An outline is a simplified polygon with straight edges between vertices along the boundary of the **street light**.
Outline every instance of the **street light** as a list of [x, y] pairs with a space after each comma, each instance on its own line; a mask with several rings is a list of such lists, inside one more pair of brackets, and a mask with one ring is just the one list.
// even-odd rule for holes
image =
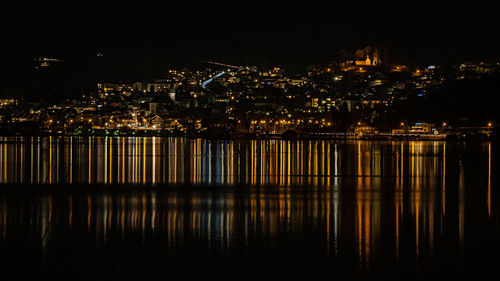
[[488, 122], [487, 127], [487, 131], [488, 135], [491, 134], [493, 124], [491, 123], [493, 122]]
[[444, 122], [442, 124], [442, 133], [444, 133], [446, 129], [447, 124], [448, 123]]

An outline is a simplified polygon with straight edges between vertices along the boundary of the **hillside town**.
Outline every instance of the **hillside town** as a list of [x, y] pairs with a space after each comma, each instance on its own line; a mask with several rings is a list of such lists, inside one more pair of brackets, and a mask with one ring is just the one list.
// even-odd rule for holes
[[[369, 47], [355, 51], [351, 56], [345, 51], [339, 52], [339, 62], [310, 65], [302, 74], [278, 65], [268, 69], [245, 66], [237, 66], [208, 61], [204, 70], [170, 69], [161, 77], [147, 81], [97, 81], [94, 91], [84, 92], [78, 97], [66, 98], [54, 104], [42, 99], [32, 100], [10, 96], [0, 97], [0, 134], [5, 135], [33, 135], [46, 134], [69, 135], [141, 135], [211, 137], [286, 137], [403, 138], [414, 137], [438, 139], [465, 134], [488, 136], [495, 130], [493, 116], [481, 115], [474, 119], [474, 115], [460, 116], [460, 110], [452, 110], [438, 101], [447, 91], [460, 84], [496, 76], [500, 73], [500, 63], [469, 62], [451, 66], [429, 65], [423, 66], [385, 63], [381, 49]], [[53, 58], [36, 58], [34, 62], [36, 71], [48, 71], [65, 61]]]

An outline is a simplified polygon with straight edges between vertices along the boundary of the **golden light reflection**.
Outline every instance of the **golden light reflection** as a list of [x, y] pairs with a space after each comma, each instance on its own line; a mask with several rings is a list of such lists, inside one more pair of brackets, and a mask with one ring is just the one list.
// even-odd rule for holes
[[[299, 200], [286, 189], [274, 198], [263, 193], [251, 194], [248, 204], [249, 210], [244, 219], [246, 232], [261, 231], [273, 235], [284, 229], [292, 230], [309, 219], [315, 226], [324, 222], [326, 242], [334, 254], [342, 233], [341, 220], [342, 205], [339, 199], [342, 189], [355, 189], [353, 218], [343, 218], [342, 222], [355, 225], [353, 234], [360, 262], [369, 263], [375, 250], [373, 244], [380, 234], [382, 205], [380, 197], [386, 186], [393, 186], [395, 192], [391, 202], [395, 249], [397, 256], [401, 242], [401, 230], [404, 225], [411, 225], [414, 230], [412, 238], [417, 254], [421, 253], [423, 245], [432, 246], [436, 237], [442, 232], [447, 209], [447, 190], [459, 190], [458, 204], [450, 204], [451, 208], [457, 207], [458, 236], [462, 242], [465, 236], [466, 218], [465, 166], [460, 167], [458, 181], [449, 179], [448, 169], [459, 166], [453, 157], [455, 148], [443, 142], [411, 142], [321, 141], [252, 140], [248, 141], [210, 141], [201, 139], [122, 137], [58, 137], [36, 138], [2, 137], [0, 147], [0, 183], [115, 183], [151, 183], [238, 184], [282, 186], [305, 185], [311, 189], [310, 198]], [[88, 231], [94, 231], [96, 209], [101, 203], [106, 206], [101, 228], [108, 230], [115, 222], [124, 234], [130, 221], [131, 228], [143, 230], [146, 226], [160, 231], [165, 218], [173, 229], [182, 224], [186, 218], [197, 232], [208, 231], [212, 237], [218, 236], [228, 245], [235, 214], [218, 215], [212, 210], [189, 214], [182, 213], [179, 201], [175, 200], [168, 207], [172, 211], [166, 218], [160, 201], [142, 196], [132, 200], [127, 198], [99, 200], [88, 197], [86, 213]], [[482, 171], [483, 190], [487, 190], [485, 199], [488, 217], [492, 217], [492, 188], [492, 143], [487, 143], [481, 151], [483, 159], [487, 157], [488, 168]], [[0, 225], [5, 232], [5, 216], [10, 210], [7, 203], [2, 201]], [[75, 225], [74, 199], [70, 199], [68, 225]], [[224, 197], [224, 208], [235, 203]], [[171, 236], [174, 240], [179, 233], [172, 229]], [[455, 182], [459, 185], [450, 189], [447, 185]], [[198, 198], [193, 204], [205, 204]], [[203, 223], [210, 226], [210, 230], [204, 230]], [[265, 222], [260, 231], [256, 225]], [[138, 210], [128, 213], [129, 208]], [[214, 225], [216, 218], [220, 224]], [[149, 209], [142, 209], [146, 204]]]
[[[143, 243], [161, 232], [171, 252], [182, 246], [183, 240], [207, 242], [210, 251], [221, 251], [227, 253], [234, 243], [240, 241], [249, 248], [248, 240], [255, 236], [277, 242], [284, 234], [303, 233], [306, 229], [317, 231], [328, 255], [338, 255], [342, 248], [354, 252], [358, 263], [369, 266], [382, 245], [393, 245], [395, 258], [400, 259], [401, 245], [407, 245], [419, 255], [433, 251], [437, 240], [442, 241], [446, 190], [458, 191], [458, 198], [451, 196], [447, 220], [459, 222], [452, 225], [453, 237], [463, 244], [467, 227], [478, 220], [466, 220], [467, 214], [474, 208], [465, 208], [466, 198], [465, 178], [467, 167], [453, 161], [453, 149], [440, 142], [386, 142], [375, 147], [371, 142], [283, 141], [214, 142], [203, 140], [148, 138], [80, 138], [74, 137], [61, 142], [35, 138], [26, 139], [28, 145], [19, 145], [14, 142], [5, 142], [0, 145], [0, 168], [2, 183], [14, 183], [22, 174], [26, 182], [48, 183], [66, 179], [75, 183], [104, 183], [120, 181], [124, 183], [151, 183], [161, 182], [178, 183], [269, 184], [275, 187], [231, 188], [226, 192], [211, 193], [137, 189], [131, 192], [118, 192], [111, 195], [105, 192], [91, 192], [45, 195], [40, 198], [28, 198], [30, 202], [40, 202], [30, 223], [30, 233], [39, 239], [67, 231], [83, 229], [100, 243], [116, 237], [123, 240], [131, 236], [140, 238]], [[26, 197], [8, 198], [0, 192], [0, 235], [2, 243], [8, 243], [16, 233], [9, 223], [16, 222], [16, 217], [29, 217], [29, 209], [22, 207]], [[492, 143], [482, 150], [488, 158], [488, 170], [483, 171], [482, 206], [487, 199], [488, 213], [483, 209], [484, 216], [492, 217]], [[446, 183], [458, 183], [453, 188], [445, 187], [446, 166], [458, 168], [454, 178]], [[69, 159], [71, 169], [61, 169], [62, 173], [71, 173], [69, 177], [58, 175], [57, 171], [64, 159]], [[70, 146], [60, 151], [69, 154], [69, 158], [57, 157], [57, 145]], [[305, 189], [285, 186], [307, 182]], [[45, 249], [51, 246], [47, 238], [41, 246]], [[30, 169], [30, 172], [22, 171], [15, 173], [13, 169]], [[487, 195], [483, 193], [487, 183]]]
[[[0, 146], [0, 183], [128, 183], [145, 184], [152, 183], [237, 184], [289, 186], [294, 185], [331, 186], [338, 187], [345, 178], [354, 178], [359, 188], [377, 187], [386, 176], [395, 177], [395, 188], [401, 190], [406, 183], [415, 191], [412, 210], [417, 213], [421, 210], [417, 192], [437, 189], [441, 191], [441, 208], [444, 217], [446, 209], [446, 192], [447, 148], [444, 142], [384, 142], [375, 144], [368, 141], [317, 141], [253, 140], [241, 142], [231, 141], [212, 141], [197, 139], [146, 137], [105, 137], [29, 138], [13, 141], [4, 137]], [[491, 143], [485, 150], [485, 155], [488, 159], [488, 194], [491, 194]], [[488, 201], [488, 208], [491, 213], [491, 197]], [[29, 144], [21, 145], [19, 141]]]
[[487, 191], [487, 197], [488, 215], [490, 219], [491, 217], [491, 156], [492, 158], [491, 151], [491, 142], [489, 142], [488, 145], [488, 173], [487, 186], [488, 184]]
[[458, 220], [459, 238], [459, 242], [462, 243], [464, 242], [465, 230], [465, 181], [464, 168], [462, 163], [460, 163], [459, 166], [459, 173], [458, 194]]

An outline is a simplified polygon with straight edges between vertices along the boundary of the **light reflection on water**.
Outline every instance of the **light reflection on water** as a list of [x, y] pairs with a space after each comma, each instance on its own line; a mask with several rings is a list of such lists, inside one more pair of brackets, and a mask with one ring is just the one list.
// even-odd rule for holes
[[339, 176], [358, 176], [360, 185], [367, 182], [375, 183], [385, 176], [401, 178], [409, 177], [417, 189], [428, 183], [432, 189], [436, 187], [436, 181], [441, 181], [444, 176], [443, 168], [445, 164], [445, 142], [423, 142], [419, 141], [401, 142], [380, 142], [354, 141], [287, 141], [283, 140], [217, 141], [197, 139], [146, 137], [80, 137], [10, 138], [4, 137], [0, 145], [0, 183], [137, 183], [141, 184], [160, 183], [229, 184], [243, 183], [253, 185], [337, 185]]
[[[461, 259], [482, 259], [465, 253], [485, 246], [496, 252], [500, 243], [498, 211], [492, 156], [494, 150], [491, 143], [465, 144], [447, 144], [443, 142], [287, 141], [214, 142], [203, 140], [155, 138], [80, 138], [47, 138], [18, 143], [14, 141], [1, 144], [0, 177], [3, 183], [190, 183], [235, 184], [227, 187], [183, 186], [176, 188], [153, 187], [141, 190], [141, 186], [123, 190], [108, 186], [66, 188], [62, 185], [55, 191], [0, 193], [0, 262], [7, 262], [16, 248], [19, 237], [25, 237], [31, 251], [35, 252], [40, 242], [40, 261], [50, 260], [62, 245], [86, 242], [96, 251], [79, 250], [91, 260], [101, 250], [114, 244], [136, 252], [136, 245], [154, 245], [167, 257], [204, 251], [210, 257], [234, 257], [257, 251], [268, 253], [266, 249], [277, 249], [277, 258], [287, 259], [283, 248], [296, 248], [301, 258], [311, 251], [329, 261], [331, 266], [342, 264], [347, 260], [357, 271], [372, 275], [383, 270], [382, 261], [394, 268], [414, 272], [437, 270], [432, 262], [441, 259], [458, 264]], [[134, 261], [133, 254], [124, 254]]]

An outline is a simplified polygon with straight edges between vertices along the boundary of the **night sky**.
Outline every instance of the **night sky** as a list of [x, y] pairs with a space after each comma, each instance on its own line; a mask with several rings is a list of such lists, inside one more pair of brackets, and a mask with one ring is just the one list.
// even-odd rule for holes
[[214, 60], [234, 64], [269, 66], [276, 64], [291, 65], [302, 67], [310, 63], [331, 61], [337, 59], [339, 49], [353, 50], [369, 45], [379, 45], [388, 47], [394, 60], [406, 63], [458, 62], [467, 59], [485, 59], [496, 58], [499, 45], [496, 41], [498, 24], [495, 10], [488, 1], [449, 2], [437, 1], [352, 1], [268, 1], [165, 1], [161, 4], [136, 1], [131, 4], [120, 3], [110, 4], [83, 2], [72, 2], [37, 5], [23, 3], [2, 11], [1, 22], [5, 40], [2, 44], [5, 56], [2, 73], [13, 67], [23, 68], [23, 62], [30, 62], [35, 56], [54, 56], [83, 67], [95, 58], [97, 52], [102, 52], [111, 72], [121, 77], [136, 77], [147, 73], [153, 75], [171, 67], [200, 67], [203, 60]]

